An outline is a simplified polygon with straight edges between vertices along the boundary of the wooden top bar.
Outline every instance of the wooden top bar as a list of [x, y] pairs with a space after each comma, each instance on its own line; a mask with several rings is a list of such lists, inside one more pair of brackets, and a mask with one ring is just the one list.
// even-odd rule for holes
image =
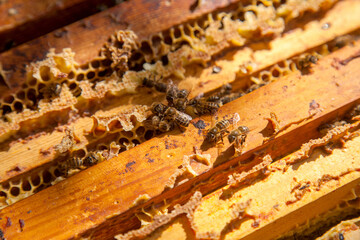
[[114, 5], [116, 1], [108, 0], [103, 1], [99, 0], [91, 0], [87, 1], [83, 0], [76, 0], [72, 1], [68, 0], [59, 1], [51, 0], [36, 0], [34, 1], [18, 0], [0, 2], [0, 52], [40, 36], [60, 27], [64, 26]]

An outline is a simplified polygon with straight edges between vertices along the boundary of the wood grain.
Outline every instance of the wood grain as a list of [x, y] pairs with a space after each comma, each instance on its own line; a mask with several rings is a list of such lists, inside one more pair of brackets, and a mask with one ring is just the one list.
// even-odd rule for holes
[[[169, 5], [167, 0], [157, 1], [153, 1], [131, 0], [133, 1], [124, 2], [114, 7], [76, 22], [47, 34], [0, 54], [0, 61], [3, 65], [4, 70], [7, 71], [7, 82], [10, 88], [15, 88], [20, 86], [25, 80], [25, 66], [31, 62], [43, 59], [51, 48], [55, 48], [57, 52], [64, 48], [70, 47], [76, 54], [75, 58], [81, 64], [87, 62], [97, 56], [101, 47], [109, 37], [113, 33], [118, 30], [127, 29], [133, 30], [139, 36], [140, 40], [153, 34], [167, 29], [190, 19], [194, 19], [205, 14], [226, 6], [240, 0], [230, 0], [212, 1], [193, 11], [190, 8], [195, 0], [177, 1], [171, 1]], [[6, 89], [3, 85], [0, 89], [0, 94]]]
[[[216, 147], [206, 149], [203, 144], [203, 134], [191, 125], [184, 134], [177, 132], [152, 139], [108, 161], [103, 162], [34, 195], [2, 210], [0, 224], [7, 239], [21, 238], [26, 239], [66, 239], [79, 236], [87, 231], [94, 231], [92, 236], [96, 239], [110, 239], [115, 234], [126, 230], [137, 223], [129, 218], [136, 209], [129, 209], [132, 203], [138, 195], [148, 193], [153, 199], [139, 207], [173, 198], [182, 200], [196, 184], [207, 180], [215, 173], [219, 173], [241, 160], [251, 159], [253, 153], [263, 150], [275, 157], [282, 155], [299, 147], [303, 142], [318, 136], [317, 127], [350, 109], [360, 98], [360, 70], [356, 67], [360, 62], [359, 58], [353, 60], [346, 65], [336, 65], [336, 59], [344, 59], [359, 51], [360, 47], [356, 46], [342, 49], [320, 60], [309, 75], [294, 74], [279, 80], [226, 105], [220, 109], [218, 115], [220, 119], [232, 117], [235, 111], [241, 115], [241, 124], [249, 127], [251, 131], [248, 137], [248, 143], [242, 156], [231, 159], [231, 148], [225, 143], [220, 156]], [[164, 184], [181, 163], [184, 155], [192, 154], [195, 145], [212, 155], [211, 161], [221, 165], [214, 168], [201, 164], [195, 164], [193, 168], [199, 176], [173, 189], [163, 193]], [[268, 124], [264, 117], [268, 117], [270, 112], [275, 112], [284, 125], [308, 117], [309, 105], [314, 99], [324, 111], [314, 116], [311, 122], [307, 121], [291, 127], [266, 144], [263, 144], [264, 130]], [[221, 174], [210, 184], [200, 185], [199, 189], [205, 194], [211, 190], [219, 187], [227, 181]], [[24, 219], [25, 226], [21, 232], [18, 223], [19, 219]], [[10, 226], [6, 225], [8, 217], [14, 223]], [[211, 118], [203, 118], [209, 125]]]
[[0, 52], [45, 34], [56, 29], [76, 21], [100, 11], [102, 9], [114, 6], [115, 1], [109, 0], [102, 1], [100, 0], [92, 0], [88, 1], [80, 0], [71, 1], [67, 0], [59, 1], [52, 0], [38, 1], [33, 1], [15, 0], [13, 1], [6, 1], [0, 5]]

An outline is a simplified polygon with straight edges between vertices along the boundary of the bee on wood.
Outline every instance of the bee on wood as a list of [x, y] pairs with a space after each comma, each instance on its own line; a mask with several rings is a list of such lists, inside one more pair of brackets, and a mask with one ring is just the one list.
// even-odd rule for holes
[[222, 143], [223, 141], [223, 137], [225, 133], [229, 133], [229, 131], [227, 130], [230, 126], [230, 121], [225, 119], [224, 120], [218, 121], [215, 125], [214, 127], [210, 128], [207, 134], [205, 139], [209, 142], [213, 142], [217, 143], [221, 138]]
[[232, 131], [230, 133], [228, 136], [229, 143], [231, 143], [235, 142], [234, 145], [235, 149], [237, 152], [241, 152], [241, 150], [243, 147], [246, 140], [247, 135], [249, 132], [250, 131], [248, 127], [246, 126], [239, 126], [239, 127]]
[[62, 88], [61, 84], [57, 83], [51, 83], [39, 90], [40, 94], [41, 92], [43, 96], [45, 99], [51, 99], [59, 96], [61, 92]]
[[240, 143], [243, 143], [245, 141], [246, 137], [249, 132], [249, 128], [246, 126], [239, 126], [239, 127], [229, 133], [231, 134], [228, 135], [228, 139], [230, 143], [233, 143], [235, 141], [240, 141]]
[[179, 90], [175, 85], [171, 84], [169, 84], [166, 93], [166, 99], [168, 102], [169, 106], [173, 106], [174, 107], [178, 110], [182, 112], [185, 111], [186, 105], [187, 107], [188, 100], [187, 98], [189, 94], [189, 91], [185, 89], [181, 89]]
[[350, 35], [345, 35], [337, 37], [329, 44], [331, 44], [330, 46], [334, 48], [334, 47], [338, 49], [348, 45], [354, 45], [354, 37]]
[[240, 121], [240, 117], [238, 113], [235, 113], [233, 119], [232, 117], [232, 121], [234, 128], [234, 130], [233, 130], [229, 133], [228, 138], [230, 144], [234, 142], [233, 146], [234, 146], [236, 154], [237, 153], [241, 153], [241, 151], [244, 146], [247, 135], [250, 131], [248, 127], [246, 126], [241, 126], [237, 127], [237, 123]]
[[233, 93], [227, 96], [225, 96], [220, 99], [220, 104], [223, 105], [232, 101], [238, 98], [239, 98], [245, 94], [242, 93]]
[[195, 99], [190, 100], [188, 104], [188, 105], [193, 107], [194, 109], [194, 113], [197, 115], [213, 114], [216, 113], [219, 107], [219, 103], [215, 102], [208, 102], [203, 99], [199, 99], [193, 98]]
[[314, 55], [310, 54], [306, 54], [304, 57], [300, 57], [300, 59], [298, 61], [299, 69], [302, 71], [310, 68], [312, 64], [316, 64], [318, 60], [318, 57]]
[[206, 98], [206, 101], [209, 102], [218, 102], [221, 98], [216, 94], [214, 95], [212, 95]]
[[82, 165], [87, 167], [92, 166], [98, 163], [100, 160], [97, 154], [96, 154], [92, 152], [90, 152], [84, 159], [82, 163], [82, 164], [84, 164]]
[[192, 117], [187, 114], [183, 112], [181, 112], [172, 107], [170, 107], [165, 111], [164, 118], [167, 120], [174, 121], [178, 126], [183, 127], [188, 127], [189, 124], [192, 119]]
[[230, 94], [231, 94], [232, 88], [231, 84], [227, 84], [223, 85], [219, 92], [216, 93], [212, 95], [207, 98], [206, 99], [207, 102], [218, 102], [222, 98]]

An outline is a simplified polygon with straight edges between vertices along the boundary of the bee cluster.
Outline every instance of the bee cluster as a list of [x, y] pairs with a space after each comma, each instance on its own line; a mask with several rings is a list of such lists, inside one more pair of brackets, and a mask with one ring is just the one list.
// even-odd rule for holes
[[167, 106], [161, 103], [156, 102], [152, 104], [151, 110], [154, 115], [152, 116], [151, 121], [154, 128], [158, 129], [163, 132], [166, 132], [174, 129], [175, 126], [177, 126], [181, 129], [188, 126], [192, 118], [191, 116], [183, 112], [177, 110], [176, 108]]
[[[247, 126], [242, 126], [236, 127], [231, 132], [227, 130], [230, 128], [231, 124], [230, 120], [226, 119], [223, 119], [223, 120], [216, 122], [215, 126], [209, 129], [205, 139], [207, 141], [210, 143], [216, 143], [220, 141], [223, 142], [223, 139], [226, 134], [228, 134], [228, 140], [230, 144], [234, 142], [234, 146], [237, 151], [241, 151], [242, 148], [245, 142], [247, 135], [248, 134], [250, 130]], [[234, 119], [231, 121], [235, 121]]]
[[230, 84], [226, 84], [222, 86], [221, 90], [212, 95], [208, 97], [196, 97], [193, 99], [189, 101], [188, 106], [192, 107], [195, 114], [198, 115], [215, 114], [219, 107], [220, 107], [225, 104], [230, 102], [244, 95], [245, 94], [240, 92], [238, 93], [232, 93], [232, 87]]
[[160, 92], [165, 93], [167, 102], [168, 104], [166, 105], [159, 102], [154, 102], [151, 107], [151, 110], [153, 114], [151, 118], [151, 125], [156, 129], [165, 132], [172, 130], [177, 126], [182, 130], [187, 127], [192, 119], [191, 112], [198, 116], [205, 115], [212, 115], [216, 113], [219, 107], [244, 95], [243, 93], [232, 93], [232, 86], [229, 84], [224, 85], [218, 92], [208, 97], [198, 96], [192, 99], [188, 100], [189, 91], [185, 89], [180, 89], [171, 82], [167, 84], [154, 79], [144, 78], [143, 81], [143, 86], [150, 88], [154, 88]]

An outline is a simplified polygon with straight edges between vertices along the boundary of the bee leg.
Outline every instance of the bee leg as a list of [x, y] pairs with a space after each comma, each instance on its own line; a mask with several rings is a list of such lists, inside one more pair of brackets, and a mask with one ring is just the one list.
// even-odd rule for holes
[[238, 155], [240, 155], [242, 151], [242, 145], [240, 143], [239, 139], [236, 139], [233, 145], [235, 150], [235, 154]]
[[178, 126], [179, 128], [182, 133], [184, 133], [186, 130], [186, 128], [179, 125]]
[[67, 165], [64, 170], [64, 176], [67, 177], [68, 177], [69, 168]]
[[223, 141], [224, 134], [222, 132], [220, 136], [222, 145], [224, 145], [224, 139]]

